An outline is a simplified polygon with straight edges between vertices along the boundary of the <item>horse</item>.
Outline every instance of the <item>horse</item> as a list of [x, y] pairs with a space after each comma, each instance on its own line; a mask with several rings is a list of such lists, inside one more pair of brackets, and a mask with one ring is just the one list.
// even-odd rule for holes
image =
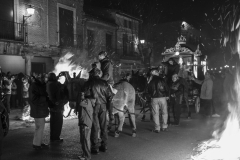
[[[151, 99], [149, 95], [146, 91], [147, 87], [147, 78], [142, 75], [139, 74], [139, 72], [138, 70], [135, 74], [133, 70], [132, 73], [132, 78], [131, 76], [130, 82], [137, 92], [136, 93], [137, 97], [136, 97], [138, 102], [142, 109], [141, 109], [140, 113], [143, 113], [142, 121], [146, 120], [145, 119], [146, 113], [149, 109], [151, 113], [151, 105], [150, 101]], [[151, 114], [150, 115], [150, 119], [152, 119], [152, 114]]]
[[127, 113], [129, 117], [131, 128], [132, 126], [132, 137], [136, 137], [136, 131], [135, 112], [135, 97], [136, 99], [135, 91], [134, 87], [129, 83], [126, 81], [120, 81], [117, 83], [112, 87], [118, 90], [116, 94], [114, 95], [113, 100], [113, 114], [118, 114], [119, 119], [119, 123], [116, 131], [115, 132], [115, 137], [119, 137], [119, 135], [122, 130], [125, 118], [125, 113]]
[[[125, 118], [125, 113], [128, 113], [130, 121], [130, 124], [132, 128], [132, 137], [136, 137], [136, 131], [135, 112], [135, 90], [131, 84], [125, 81], [119, 81], [118, 83], [114, 84], [113, 89], [114, 87], [117, 91], [117, 92], [114, 96], [112, 101], [113, 103], [113, 114], [118, 114], [119, 119], [119, 123], [117, 129], [116, 129], [114, 137], [119, 137], [120, 133], [122, 130]], [[66, 73], [63, 74], [65, 76], [67, 81], [66, 84], [69, 91], [69, 100], [71, 104], [75, 102], [76, 104], [77, 100], [77, 94], [78, 94], [81, 87], [83, 87], [84, 83], [86, 80], [81, 78], [73, 79], [69, 78], [71, 77]]]

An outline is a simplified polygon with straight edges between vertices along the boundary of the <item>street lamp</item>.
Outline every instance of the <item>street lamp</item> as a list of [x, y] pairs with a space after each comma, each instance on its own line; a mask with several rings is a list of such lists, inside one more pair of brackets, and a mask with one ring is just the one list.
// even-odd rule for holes
[[145, 43], [145, 40], [140, 40], [140, 43], [143, 44]]
[[25, 31], [26, 20], [32, 16], [34, 14], [35, 10], [30, 4], [29, 7], [25, 10], [27, 10], [27, 16], [23, 15], [23, 26], [24, 38], [24, 42], [26, 42], [27, 34], [26, 29]]

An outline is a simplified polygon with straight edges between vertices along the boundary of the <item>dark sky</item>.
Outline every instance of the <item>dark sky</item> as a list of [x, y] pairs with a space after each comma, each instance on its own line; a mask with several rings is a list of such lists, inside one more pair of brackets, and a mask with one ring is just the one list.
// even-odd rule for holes
[[215, 11], [213, 9], [221, 4], [225, 0], [85, 0], [85, 4], [114, 9], [119, 9], [130, 14], [132, 14], [141, 18], [144, 20], [144, 23], [161, 23], [180, 20], [184, 20], [188, 22], [198, 28], [205, 23], [210, 23], [205, 20], [215, 21], [213, 16]]

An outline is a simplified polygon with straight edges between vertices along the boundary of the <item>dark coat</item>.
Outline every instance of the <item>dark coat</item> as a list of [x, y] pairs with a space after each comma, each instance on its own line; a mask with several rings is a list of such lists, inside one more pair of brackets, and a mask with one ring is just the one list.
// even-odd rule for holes
[[49, 81], [47, 84], [47, 91], [49, 99], [49, 103], [50, 111], [53, 112], [62, 112], [64, 110], [64, 106], [67, 102], [68, 93], [67, 88], [66, 86], [57, 81]]
[[93, 99], [97, 100], [96, 101], [96, 104], [107, 104], [112, 98], [112, 92], [110, 87], [107, 82], [98, 77], [92, 77], [84, 84], [83, 91], [84, 93], [86, 98]]
[[46, 85], [45, 84], [40, 82], [39, 80], [35, 79], [35, 82], [32, 83], [29, 89], [30, 97], [29, 104], [30, 102], [30, 116], [34, 118], [44, 118], [48, 116], [49, 114], [48, 104], [47, 99]]
[[152, 98], [156, 98], [167, 97], [168, 95], [169, 89], [167, 85], [164, 80], [165, 79], [161, 79], [163, 78], [157, 76], [153, 76], [153, 77], [149, 84], [148, 83], [147, 91], [151, 97]]
[[102, 76], [101, 78], [106, 81], [107, 81], [108, 84], [112, 85], [114, 84], [113, 75], [113, 65], [111, 61], [107, 58], [104, 59], [100, 61], [101, 65]]

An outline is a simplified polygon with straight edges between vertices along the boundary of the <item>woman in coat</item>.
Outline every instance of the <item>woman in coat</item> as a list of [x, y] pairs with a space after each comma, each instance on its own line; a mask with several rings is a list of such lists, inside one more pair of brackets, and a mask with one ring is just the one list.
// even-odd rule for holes
[[47, 98], [46, 86], [42, 77], [37, 77], [39, 78], [33, 78], [33, 83], [31, 84], [30, 91], [30, 116], [34, 118], [35, 120], [35, 130], [33, 142], [33, 148], [36, 149], [40, 149], [45, 146], [47, 146], [47, 145], [43, 143], [43, 136], [45, 125], [45, 118], [49, 115], [49, 111], [48, 107]]

